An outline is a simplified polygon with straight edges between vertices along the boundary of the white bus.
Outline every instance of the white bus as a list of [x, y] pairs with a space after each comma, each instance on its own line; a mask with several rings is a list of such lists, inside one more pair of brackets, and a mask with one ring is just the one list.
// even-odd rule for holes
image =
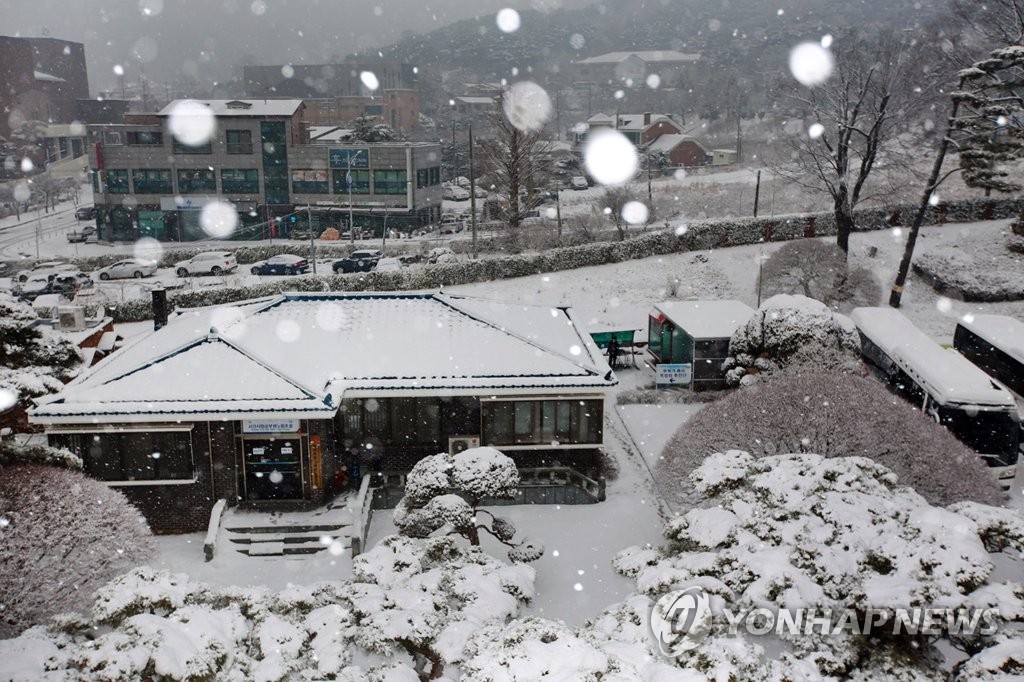
[[962, 442], [980, 454], [993, 469], [1002, 486], [1009, 489], [1014, 479], [1020, 438], [1020, 422], [1015, 399], [1005, 387], [995, 381], [955, 350], [945, 349], [918, 329], [897, 310], [886, 307], [856, 309], [850, 314], [860, 333], [863, 357], [876, 373], [882, 376], [893, 390], [944, 426]]
[[995, 378], [1019, 396], [1024, 396], [1024, 323], [1014, 318], [1000, 315], [977, 315], [962, 320], [957, 326], [954, 335], [954, 348], [989, 375]]

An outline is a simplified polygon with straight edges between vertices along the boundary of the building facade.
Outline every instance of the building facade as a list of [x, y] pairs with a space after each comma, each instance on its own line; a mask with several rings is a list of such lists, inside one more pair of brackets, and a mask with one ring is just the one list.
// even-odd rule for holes
[[599, 86], [612, 86], [645, 87], [649, 76], [657, 76], [660, 87], [672, 87], [678, 85], [684, 81], [688, 69], [700, 59], [700, 54], [692, 53], [683, 53], [673, 50], [662, 50], [658, 51], [631, 51], [613, 52], [578, 60], [573, 65], [576, 81], [590, 82]]
[[84, 47], [81, 43], [51, 38], [29, 38], [0, 36], [0, 113], [0, 137], [9, 138], [12, 130], [25, 121], [71, 124], [75, 119], [76, 99], [89, 97], [89, 90]]
[[441, 205], [439, 146], [425, 143], [310, 144], [303, 121], [304, 107], [302, 100], [215, 100], [202, 102], [215, 114], [215, 135], [204, 145], [192, 148], [177, 142], [167, 126], [178, 102], [173, 102], [156, 114], [127, 116], [123, 125], [90, 126], [89, 151], [101, 238], [116, 241], [150, 237], [163, 241], [189, 241], [208, 238], [200, 222], [202, 208], [216, 201], [231, 201], [239, 214], [234, 239], [259, 239], [285, 236], [292, 227], [321, 231], [331, 226], [347, 231], [350, 213], [357, 229], [382, 230], [386, 222], [388, 229], [413, 230], [439, 220]]
[[[606, 394], [618, 381], [571, 309], [513, 304], [440, 294], [392, 293], [356, 294], [289, 294], [222, 307], [180, 311], [164, 327], [123, 348], [30, 411], [30, 422], [45, 428], [50, 444], [70, 448], [84, 459], [86, 473], [122, 490], [159, 532], [183, 532], [204, 529], [216, 499], [256, 506], [281, 503], [318, 504], [356, 482], [365, 473], [406, 471], [422, 457], [472, 444], [496, 446], [522, 466], [563, 465], [596, 477], [599, 471]], [[296, 325], [300, 331], [289, 344], [281, 342], [281, 324]]]

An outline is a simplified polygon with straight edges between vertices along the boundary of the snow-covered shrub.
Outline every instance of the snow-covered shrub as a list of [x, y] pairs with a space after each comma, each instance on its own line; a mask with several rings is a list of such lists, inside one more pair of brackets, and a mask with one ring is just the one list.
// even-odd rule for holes
[[[514, 543], [516, 529], [513, 522], [478, 508], [488, 499], [515, 499], [520, 476], [513, 460], [492, 447], [477, 447], [455, 454], [441, 453], [419, 460], [407, 476], [405, 491], [394, 512], [394, 522], [402, 534], [416, 538], [425, 538], [438, 531], [464, 536], [474, 546], [480, 546], [479, 530], [485, 531], [510, 548], [509, 557], [516, 562], [533, 561], [543, 555], [543, 546], [529, 539]], [[490, 526], [483, 522], [482, 513], [490, 517]]]
[[146, 560], [153, 550], [150, 532], [143, 517], [122, 494], [79, 472], [57, 467], [32, 464], [4, 465], [0, 473], [0, 637], [12, 635], [60, 611], [79, 608], [86, 603], [92, 591], [118, 573]]
[[504, 564], [474, 547], [461, 548], [450, 538], [420, 540], [391, 536], [353, 561], [353, 579], [292, 587], [279, 593], [253, 588], [216, 588], [199, 583], [184, 575], [142, 567], [116, 579], [97, 591], [91, 617], [61, 617], [10, 640], [0, 640], [0, 666], [19, 671], [20, 679], [35, 680], [49, 675], [62, 679], [270, 680], [293, 679], [388, 680], [437, 678], [447, 666], [461, 660], [470, 636], [494, 624], [500, 625], [518, 616], [520, 606], [533, 598], [535, 573], [529, 566]]
[[987, 302], [1024, 300], [1024, 275], [1020, 272], [1018, 259], [1009, 257], [995, 261], [978, 259], [967, 253], [953, 252], [924, 253], [915, 260], [912, 267], [916, 273], [938, 292], [969, 302]]
[[831, 368], [851, 371], [859, 366], [860, 340], [853, 322], [845, 316], [832, 311], [823, 303], [805, 296], [780, 294], [767, 299], [750, 319], [736, 330], [730, 341], [728, 358], [724, 364], [729, 385], [748, 385], [759, 379], [788, 368]]
[[[946, 679], [954, 662], [944, 662], [942, 652], [958, 648], [969, 658], [960, 669], [985, 673], [1019, 671], [1021, 631], [1008, 623], [1024, 618], [1024, 588], [1019, 581], [1019, 548], [1024, 546], [1024, 523], [1020, 511], [965, 502], [945, 508], [932, 506], [912, 489], [899, 486], [893, 472], [864, 457], [826, 458], [816, 454], [791, 454], [758, 458], [740, 450], [713, 454], [690, 475], [698, 491], [708, 498], [708, 507], [693, 509], [672, 519], [666, 527], [666, 547], [633, 547], [619, 554], [614, 563], [620, 572], [635, 579], [640, 593], [653, 600], [668, 591], [698, 585], [711, 597], [713, 616], [710, 638], [677, 659], [679, 667], [693, 669], [715, 679]], [[864, 630], [823, 633], [805, 628], [795, 635], [783, 629], [764, 639], [748, 634], [729, 637], [725, 606], [734, 614], [756, 607], [813, 609], [819, 615], [829, 609], [836, 621], [842, 609], [854, 609]], [[866, 618], [871, 609], [922, 608], [988, 608], [997, 606], [996, 634], [939, 632], [936, 636], [894, 631], [893, 624]], [[602, 635], [623, 652], [645, 622], [635, 607], [610, 609], [586, 627], [589, 639]], [[997, 563], [1017, 563], [1017, 568], [996, 571]], [[759, 639], [775, 652], [769, 657], [755, 642]]]
[[762, 297], [769, 297], [778, 294], [799, 294], [822, 302], [832, 309], [846, 312], [856, 307], [879, 305], [882, 295], [880, 286], [869, 269], [861, 267], [851, 267], [844, 252], [833, 242], [828, 242], [818, 239], [802, 239], [785, 243], [763, 264], [760, 286]]
[[811, 451], [827, 457], [858, 456], [871, 458], [895, 473], [902, 484], [912, 486], [932, 504], [947, 504], [966, 499], [998, 505], [1004, 498], [998, 485], [981, 458], [946, 430], [874, 379], [820, 370], [786, 373], [740, 391], [729, 392], [697, 413], [667, 442], [658, 466], [656, 479], [661, 493], [679, 505], [691, 500], [694, 491], [688, 476], [712, 453], [735, 449], [745, 450], [755, 457]]
[[65, 448], [58, 448], [43, 444], [34, 444], [22, 443], [12, 437], [0, 439], [0, 468], [6, 465], [17, 464], [39, 464], [57, 466], [79, 470], [83, 469], [83, 462], [79, 456]]
[[36, 328], [32, 326], [37, 317], [31, 306], [15, 299], [9, 294], [0, 292], [0, 390], [11, 392], [23, 406], [29, 406], [31, 399], [59, 391], [65, 381], [75, 376], [82, 361], [80, 350], [61, 333], [47, 328]]

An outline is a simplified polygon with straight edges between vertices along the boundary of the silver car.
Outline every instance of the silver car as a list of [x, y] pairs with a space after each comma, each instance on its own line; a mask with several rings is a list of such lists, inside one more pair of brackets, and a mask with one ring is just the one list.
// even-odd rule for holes
[[151, 276], [157, 271], [157, 263], [154, 261], [133, 258], [119, 261], [98, 270], [96, 275], [99, 279], [104, 281], [112, 279], [127, 278], [141, 278]]

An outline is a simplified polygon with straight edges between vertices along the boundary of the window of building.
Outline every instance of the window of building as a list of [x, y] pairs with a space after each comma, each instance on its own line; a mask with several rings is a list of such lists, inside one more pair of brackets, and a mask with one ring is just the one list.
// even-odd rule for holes
[[176, 139], [175, 138], [173, 145], [173, 150], [175, 154], [212, 154], [212, 144], [209, 142], [203, 145], [197, 146], [191, 146], [183, 144]]
[[177, 174], [178, 192], [182, 194], [197, 193], [215, 193], [217, 189], [215, 174], [213, 170], [205, 168], [203, 169], [178, 169]]
[[407, 175], [405, 170], [374, 170], [374, 188], [373, 192], [376, 194], [404, 194], [406, 190]]
[[364, 116], [371, 117], [378, 117], [382, 116], [383, 112], [382, 105], [365, 105], [363, 112]]
[[117, 131], [103, 131], [103, 140], [104, 144], [109, 145], [122, 145], [122, 139], [121, 132]]
[[227, 130], [225, 134], [226, 142], [226, 152], [229, 154], [253, 154], [252, 132], [248, 130]]
[[190, 431], [131, 431], [108, 433], [60, 434], [50, 435], [50, 443], [58, 447], [66, 447], [83, 459], [85, 473], [101, 480], [113, 482], [172, 480], [191, 479], [195, 477], [193, 462]]
[[172, 176], [169, 169], [137, 169], [132, 171], [134, 190], [136, 193], [161, 194], [173, 194]]
[[291, 170], [292, 192], [299, 194], [329, 194], [328, 175], [326, 170]]
[[439, 398], [403, 398], [397, 399], [345, 400], [342, 410], [344, 417], [344, 427], [347, 434], [358, 434], [365, 439], [374, 439], [386, 445], [436, 445], [440, 440], [441, 405]]
[[128, 170], [110, 170], [106, 171], [106, 177], [107, 191], [110, 193], [129, 193], [130, 191]]
[[129, 131], [127, 134], [127, 144], [132, 145], [163, 145], [163, 133], [158, 131]]
[[[369, 170], [351, 170], [352, 188], [352, 192], [358, 194], [368, 194], [370, 190]], [[339, 169], [335, 169], [332, 174], [333, 176], [333, 190], [335, 194], [345, 194], [349, 191], [346, 180], [347, 170]]]
[[71, 142], [72, 150], [72, 158], [78, 158], [83, 156], [84, 152], [82, 140], [77, 138], [72, 138]]
[[596, 444], [600, 442], [602, 431], [602, 405], [600, 400], [534, 400], [507, 401], [483, 401], [482, 406], [482, 423], [484, 443], [491, 445], [549, 445], [553, 443], [566, 444]]
[[259, 194], [259, 177], [257, 169], [221, 169], [221, 184], [223, 193], [234, 193], [255, 194]]
[[431, 167], [433, 168], [428, 168], [417, 170], [417, 188], [420, 188], [440, 184], [440, 167]]

